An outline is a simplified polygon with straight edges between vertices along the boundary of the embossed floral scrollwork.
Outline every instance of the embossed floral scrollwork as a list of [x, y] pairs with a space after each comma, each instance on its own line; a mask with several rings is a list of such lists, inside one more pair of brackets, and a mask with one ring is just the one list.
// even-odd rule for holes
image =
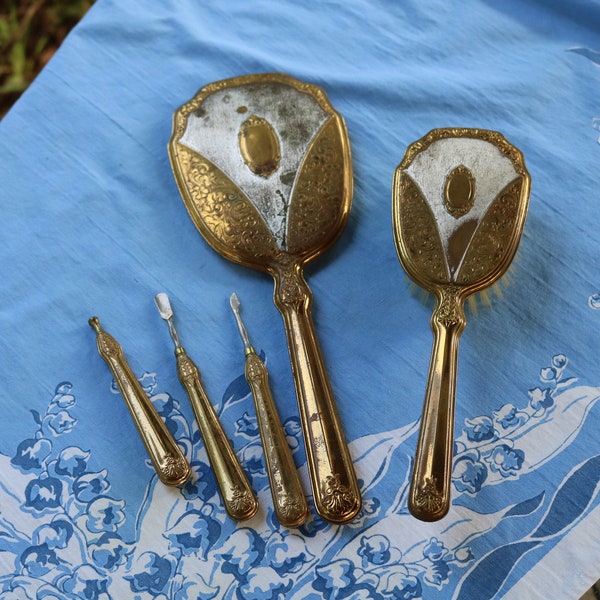
[[179, 376], [182, 382], [192, 381], [198, 373], [198, 369], [191, 359], [185, 354], [181, 353], [177, 356]]
[[415, 495], [415, 502], [416, 506], [430, 513], [435, 514], [442, 508], [444, 499], [442, 494], [438, 491], [435, 478], [427, 478], [424, 485], [419, 489]]
[[186, 203], [194, 221], [216, 250], [227, 255], [234, 253], [237, 259], [256, 261], [267, 261], [278, 252], [276, 243], [265, 222], [252, 204], [229, 178], [206, 159], [183, 145], [177, 145], [177, 155], [181, 164], [182, 180], [188, 195]]
[[297, 277], [286, 272], [282, 278], [280, 292], [282, 301], [287, 304], [296, 304], [301, 302], [303, 298], [302, 287]]
[[438, 305], [432, 317], [433, 321], [447, 328], [464, 326], [465, 322], [465, 316], [463, 306], [463, 299], [461, 295], [463, 291], [460, 286], [448, 285], [442, 288], [440, 297], [438, 301]]
[[256, 501], [253, 495], [249, 492], [238, 487], [233, 488], [231, 493], [232, 497], [230, 504], [232, 508], [236, 511], [236, 513], [242, 514], [248, 512], [254, 505]]
[[170, 478], [180, 478], [184, 476], [187, 472], [189, 468], [188, 464], [185, 460], [175, 456], [169, 454], [164, 457], [164, 461], [161, 465], [161, 469], [166, 476]]
[[304, 515], [306, 509], [304, 503], [289, 495], [287, 495], [282, 498], [279, 508], [279, 514], [289, 522], [294, 522]]
[[264, 366], [260, 358], [255, 354], [249, 354], [246, 359], [246, 376], [248, 380], [254, 383], [260, 383], [264, 376]]
[[120, 346], [116, 340], [109, 334], [101, 330], [97, 338], [97, 343], [99, 352], [103, 357], [114, 358], [118, 357], [122, 354], [122, 350]]
[[285, 256], [280, 262], [281, 266], [275, 274], [276, 283], [275, 294], [276, 302], [288, 306], [298, 308], [304, 303], [310, 302], [312, 298], [312, 294], [307, 284], [302, 276], [295, 267], [293, 261], [287, 260]]
[[338, 515], [342, 517], [356, 506], [358, 500], [350, 490], [341, 483], [339, 474], [334, 474], [327, 477], [323, 492], [323, 506], [332, 514]]
[[288, 251], [297, 255], [312, 251], [326, 242], [339, 228], [340, 221], [344, 219], [348, 209], [344, 186], [343, 150], [337, 121], [332, 119], [321, 131], [309, 151], [297, 178], [290, 208], [288, 232]]

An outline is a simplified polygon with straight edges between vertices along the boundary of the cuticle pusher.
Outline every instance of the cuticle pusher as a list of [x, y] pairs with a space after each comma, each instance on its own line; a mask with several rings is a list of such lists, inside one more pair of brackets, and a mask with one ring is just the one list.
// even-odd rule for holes
[[237, 521], [248, 519], [255, 515], [258, 509], [258, 502], [245, 473], [227, 437], [212, 405], [203, 387], [199, 369], [189, 357], [181, 344], [179, 336], [173, 322], [173, 312], [168, 294], [160, 293], [155, 296], [155, 302], [161, 317], [167, 322], [174, 345], [179, 379], [186, 391], [202, 435], [209, 461], [213, 469], [225, 508], [230, 517]]

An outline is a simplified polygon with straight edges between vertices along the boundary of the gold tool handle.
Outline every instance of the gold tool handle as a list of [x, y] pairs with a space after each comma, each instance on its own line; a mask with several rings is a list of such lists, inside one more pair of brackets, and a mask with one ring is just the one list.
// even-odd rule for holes
[[275, 511], [279, 522], [286, 527], [298, 527], [306, 521], [309, 513], [309, 509], [295, 464], [269, 388], [267, 369], [255, 352], [251, 352], [246, 355], [245, 374], [253, 395], [264, 450], [266, 465]]
[[216, 478], [226, 510], [230, 517], [238, 521], [248, 519], [255, 515], [258, 509], [258, 502], [252, 490], [251, 486], [211, 404], [202, 385], [199, 369], [181, 346], [175, 350], [179, 378], [187, 393], [202, 434], [208, 457]]
[[359, 512], [362, 506], [360, 491], [349, 450], [343, 433], [315, 330], [311, 314], [312, 294], [297, 265], [292, 265], [274, 273], [275, 283], [274, 301], [283, 317], [294, 378], [306, 450], [308, 468], [313, 492], [315, 507], [320, 516], [331, 522], [340, 524], [351, 521]]
[[176, 486], [182, 485], [190, 477], [191, 469], [182, 452], [150, 400], [144, 392], [128, 364], [124, 356], [121, 346], [112, 336], [102, 329], [98, 317], [92, 317], [89, 321], [90, 326], [96, 331], [97, 339], [97, 345], [100, 356], [104, 359], [112, 373], [119, 388], [150, 458], [161, 481], [167, 485]]
[[459, 338], [466, 324], [462, 299], [459, 295], [447, 293], [448, 288], [443, 288], [431, 320], [431, 326], [434, 337], [429, 373], [408, 502], [408, 507], [413, 516], [424, 521], [436, 521], [445, 516], [450, 506], [452, 466], [454, 437], [454, 417]]

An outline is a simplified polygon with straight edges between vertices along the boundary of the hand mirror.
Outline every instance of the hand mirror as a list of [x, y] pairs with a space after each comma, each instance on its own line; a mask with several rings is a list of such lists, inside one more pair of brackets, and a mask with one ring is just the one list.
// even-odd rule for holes
[[442, 518], [449, 510], [452, 464], [455, 395], [459, 338], [466, 324], [463, 303], [468, 296], [493, 284], [506, 270], [514, 257], [521, 235], [528, 207], [530, 180], [522, 154], [497, 132], [475, 129], [435, 129], [409, 147], [395, 173], [393, 185], [393, 222], [396, 245], [402, 266], [415, 282], [436, 296], [437, 303], [430, 322], [434, 339], [424, 405], [408, 503], [410, 512], [419, 519], [430, 521]]
[[211, 247], [233, 262], [270, 273], [275, 281], [274, 302], [283, 317], [294, 378], [316, 511], [324, 518], [335, 523], [343, 523], [353, 519], [361, 508], [360, 492], [333, 398], [311, 316], [312, 295], [303, 275], [304, 266], [331, 246], [340, 234], [349, 214], [352, 194], [352, 173], [349, 143], [343, 118], [333, 109], [322, 89], [281, 74], [259, 74], [239, 77], [214, 83], [202, 88], [194, 98], [175, 112], [169, 155], [179, 189], [192, 221]]

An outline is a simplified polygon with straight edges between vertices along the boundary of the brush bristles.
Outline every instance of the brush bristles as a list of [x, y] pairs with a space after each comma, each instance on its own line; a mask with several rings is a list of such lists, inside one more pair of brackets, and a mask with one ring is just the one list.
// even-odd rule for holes
[[467, 309], [469, 313], [477, 317], [478, 313], [477, 299], [475, 295], [472, 295], [467, 298]]
[[[515, 270], [514, 264], [511, 264], [503, 276], [489, 288], [484, 289], [477, 293], [470, 295], [466, 300], [466, 309], [468, 313], [476, 317], [479, 311], [479, 305], [490, 307], [493, 303], [494, 297], [502, 300], [504, 297], [504, 289], [508, 288], [512, 282], [511, 280]], [[424, 304], [428, 306], [432, 304], [433, 296], [430, 292], [419, 286], [407, 277], [408, 285], [411, 295], [415, 296]]]

